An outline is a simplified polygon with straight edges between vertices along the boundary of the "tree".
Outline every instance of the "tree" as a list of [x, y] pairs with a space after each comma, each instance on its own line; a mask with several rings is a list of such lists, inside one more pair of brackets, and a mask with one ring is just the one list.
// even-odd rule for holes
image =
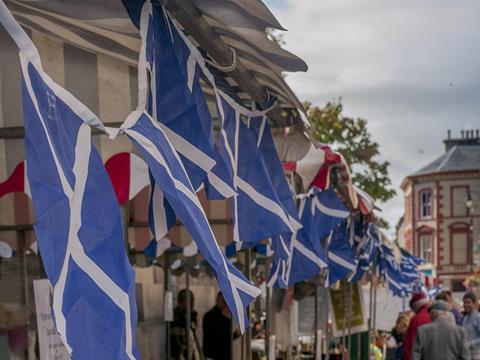
[[312, 126], [312, 133], [315, 139], [320, 142], [331, 146], [335, 150], [342, 154], [349, 165], [352, 175], [352, 179], [354, 184], [368, 193], [377, 201], [384, 202], [395, 196], [396, 192], [391, 187], [391, 181], [388, 170], [390, 164], [386, 161], [382, 161], [378, 158], [379, 152], [379, 144], [373, 141], [367, 127], [367, 120], [360, 118], [353, 118], [342, 116], [342, 109], [341, 98], [337, 101], [329, 102], [323, 109], [306, 102], [307, 115]]

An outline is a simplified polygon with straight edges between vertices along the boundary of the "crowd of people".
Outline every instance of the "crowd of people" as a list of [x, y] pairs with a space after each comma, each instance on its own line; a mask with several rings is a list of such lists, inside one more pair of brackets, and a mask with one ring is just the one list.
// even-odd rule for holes
[[[413, 294], [409, 303], [411, 311], [404, 312], [399, 315], [389, 338], [383, 335], [377, 334], [375, 341], [371, 346], [371, 357], [376, 360], [384, 358], [384, 354], [381, 350], [384, 345], [389, 348], [389, 359], [400, 360], [433, 360], [452, 359], [480, 360], [480, 314], [478, 310], [478, 300], [474, 293], [469, 292], [463, 295], [463, 306], [459, 307], [454, 301], [450, 291], [442, 291], [432, 300], [423, 292]], [[232, 346], [232, 341], [241, 335], [232, 325], [231, 313], [221, 293], [217, 294], [215, 306], [204, 315], [202, 323], [203, 333], [203, 340], [201, 345], [197, 338], [198, 315], [194, 308], [194, 295], [190, 291], [191, 325], [191, 331], [186, 332], [187, 320], [187, 290], [181, 290], [178, 295], [177, 304], [174, 310], [174, 319], [170, 327], [170, 353], [172, 359], [195, 360], [231, 360]], [[253, 328], [254, 336], [265, 336], [261, 322], [256, 322]], [[187, 357], [187, 343], [189, 343], [190, 357]]]
[[[228, 360], [232, 359], [232, 341], [240, 336], [240, 332], [232, 326], [232, 322], [231, 313], [223, 296], [219, 291], [216, 297], [216, 303], [203, 317], [202, 321], [203, 339], [202, 343], [198, 342], [197, 334], [198, 314], [194, 309], [195, 299], [193, 294], [190, 290], [188, 300], [191, 311], [191, 315], [190, 324], [191, 328], [187, 336], [187, 290], [183, 289], [178, 293], [177, 300], [177, 305], [174, 310], [174, 319], [170, 326], [170, 355], [171, 359], [190, 360]], [[262, 322], [258, 321], [253, 324], [252, 333], [252, 338], [264, 338], [265, 334]], [[189, 343], [190, 355], [187, 354], [187, 341]]]
[[453, 299], [450, 291], [443, 291], [432, 300], [423, 292], [413, 294], [409, 303], [411, 311], [401, 313], [397, 319], [395, 326], [392, 330], [388, 345], [389, 349], [395, 349], [393, 357], [396, 360], [420, 360], [463, 359], [480, 360], [480, 314], [478, 310], [478, 300], [474, 293], [468, 292], [463, 297], [463, 307], [462, 312]]

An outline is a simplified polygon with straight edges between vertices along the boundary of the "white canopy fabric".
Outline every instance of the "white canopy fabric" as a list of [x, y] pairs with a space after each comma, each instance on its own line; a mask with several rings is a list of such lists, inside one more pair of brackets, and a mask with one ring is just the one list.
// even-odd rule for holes
[[[65, 42], [95, 53], [99, 53], [115, 57], [131, 65], [136, 65], [140, 43], [138, 31], [131, 21], [121, 0], [84, 0], [80, 1], [70, 0], [5, 0], [6, 4], [20, 24], [29, 29], [34, 29]], [[302, 105], [282, 77], [282, 72], [307, 71], [307, 66], [303, 60], [283, 49], [268, 39], [265, 33], [266, 28], [283, 29], [268, 8], [259, 0], [181, 0], [191, 2], [200, 12], [216, 34], [228, 45], [234, 48], [239, 60], [248, 68], [256, 80], [278, 98], [280, 105], [285, 108], [302, 109]], [[242, 93], [242, 89], [238, 89], [232, 79], [227, 77], [228, 81], [238, 93]], [[242, 94], [239, 98], [249, 105], [248, 95]]]

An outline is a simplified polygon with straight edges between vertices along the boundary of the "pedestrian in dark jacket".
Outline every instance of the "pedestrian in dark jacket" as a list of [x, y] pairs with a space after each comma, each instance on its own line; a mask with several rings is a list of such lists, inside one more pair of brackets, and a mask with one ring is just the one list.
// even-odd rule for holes
[[[177, 305], [174, 310], [174, 319], [170, 327], [170, 331], [171, 359], [180, 360], [187, 360], [187, 293], [187, 289], [182, 289], [178, 294], [177, 301]], [[197, 318], [197, 313], [194, 309], [194, 298], [193, 293], [189, 291], [190, 296], [191, 324], [188, 339], [190, 350], [190, 360], [202, 360], [200, 349], [196, 334]]]
[[448, 303], [442, 300], [437, 300], [429, 309], [433, 322], [420, 326], [417, 330], [416, 338], [413, 353], [413, 360], [439, 360], [443, 359], [447, 360], [469, 360], [470, 356], [467, 339], [467, 333], [463, 328], [455, 324], [454, 319], [451, 313]]
[[230, 360], [231, 356], [232, 342], [233, 338], [238, 337], [238, 333], [236, 332], [232, 335], [232, 324], [231, 313], [222, 294], [218, 292], [215, 306], [204, 315], [203, 322], [203, 352], [206, 359], [221, 360]]

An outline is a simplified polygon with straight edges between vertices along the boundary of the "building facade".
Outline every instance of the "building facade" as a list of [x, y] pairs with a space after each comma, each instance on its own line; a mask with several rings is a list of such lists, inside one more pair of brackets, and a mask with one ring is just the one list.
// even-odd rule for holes
[[437, 281], [454, 291], [463, 291], [463, 282], [466, 276], [473, 271], [475, 267], [480, 265], [480, 141], [479, 130], [462, 130], [460, 138], [452, 138], [449, 130], [447, 139], [443, 141], [445, 145], [445, 153], [429, 164], [404, 179], [401, 186], [405, 197], [405, 211], [403, 225], [399, 228], [402, 232], [401, 236], [406, 248], [414, 254], [424, 259], [427, 267], [434, 268]]

